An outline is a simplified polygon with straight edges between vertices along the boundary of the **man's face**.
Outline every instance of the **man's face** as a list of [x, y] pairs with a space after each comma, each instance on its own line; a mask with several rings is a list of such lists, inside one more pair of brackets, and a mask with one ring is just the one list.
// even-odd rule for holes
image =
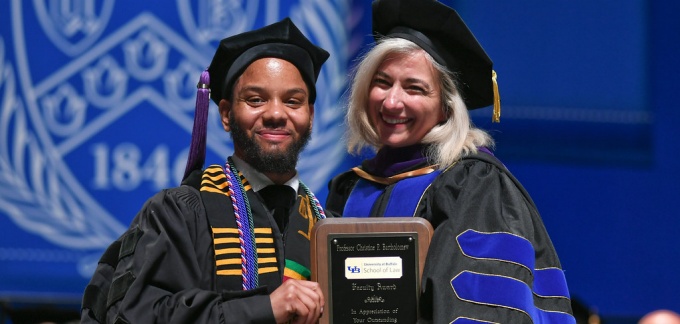
[[299, 154], [310, 139], [314, 108], [309, 103], [309, 91], [297, 68], [289, 62], [278, 58], [264, 58], [255, 61], [246, 69], [234, 85], [232, 101], [222, 100], [219, 106], [225, 130], [230, 132], [234, 143], [235, 155], [247, 162], [261, 172], [280, 174], [294, 172]]

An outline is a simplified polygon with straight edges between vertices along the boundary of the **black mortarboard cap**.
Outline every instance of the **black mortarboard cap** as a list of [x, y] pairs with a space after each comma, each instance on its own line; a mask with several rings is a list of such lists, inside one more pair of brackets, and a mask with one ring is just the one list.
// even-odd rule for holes
[[315, 84], [323, 64], [329, 58], [329, 53], [321, 48], [316, 46], [308, 40], [288, 17], [281, 21], [259, 29], [239, 34], [224, 39], [220, 42], [209, 68], [202, 72], [198, 84], [194, 121], [191, 144], [183, 179], [183, 183], [200, 183], [200, 173], [196, 172], [201, 170], [205, 161], [207, 129], [207, 122], [210, 97], [218, 106], [221, 99], [229, 96], [235, 81], [251, 63], [258, 59], [268, 57], [280, 58], [290, 62], [296, 66], [308, 88], [309, 94], [309, 102], [314, 103], [316, 96], [316, 89]]
[[210, 86], [212, 99], [216, 104], [225, 97], [229, 96], [235, 81], [250, 64], [259, 58], [272, 57], [281, 58], [294, 64], [300, 72], [310, 92], [309, 103], [314, 103], [316, 96], [315, 84], [323, 64], [329, 56], [328, 52], [310, 42], [288, 17], [283, 20], [265, 27], [226, 38], [221, 41], [208, 70], [212, 81]]
[[495, 73], [492, 69], [493, 63], [475, 37], [455, 10], [439, 2], [432, 0], [375, 0], [372, 5], [373, 15], [373, 32], [377, 40], [384, 37], [395, 37], [407, 39], [417, 44], [427, 52], [439, 63], [447, 67], [455, 75], [464, 100], [469, 110], [494, 105], [494, 122], [500, 117], [500, 105]]

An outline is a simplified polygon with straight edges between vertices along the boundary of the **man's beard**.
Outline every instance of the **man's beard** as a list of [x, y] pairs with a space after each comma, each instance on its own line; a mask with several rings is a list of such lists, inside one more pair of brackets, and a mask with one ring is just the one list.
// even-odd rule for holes
[[242, 159], [260, 172], [268, 173], [284, 174], [295, 170], [300, 152], [304, 149], [311, 137], [311, 127], [300, 134], [300, 138], [294, 141], [286, 150], [272, 153], [264, 152], [260, 146], [253, 137], [249, 137], [236, 121], [233, 111], [230, 114], [230, 120], [235, 122], [230, 124], [231, 128], [230, 134], [235, 147], [240, 148], [244, 155]]

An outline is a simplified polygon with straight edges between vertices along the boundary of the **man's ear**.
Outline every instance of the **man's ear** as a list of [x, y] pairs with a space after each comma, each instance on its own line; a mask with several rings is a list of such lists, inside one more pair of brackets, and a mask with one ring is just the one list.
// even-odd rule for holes
[[222, 124], [225, 131], [230, 132], [230, 121], [229, 119], [231, 107], [231, 103], [225, 99], [221, 99], [219, 103], [219, 111], [221, 118]]
[[313, 126], [314, 114], [314, 104], [310, 104], [309, 106], [310, 112], [310, 130], [311, 130]]

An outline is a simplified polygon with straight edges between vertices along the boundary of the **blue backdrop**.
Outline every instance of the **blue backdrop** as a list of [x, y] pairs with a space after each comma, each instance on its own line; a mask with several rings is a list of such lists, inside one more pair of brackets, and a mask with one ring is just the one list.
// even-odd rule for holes
[[[0, 4], [0, 279], [0, 301], [77, 304], [101, 253], [125, 228], [147, 198], [160, 189], [176, 185], [182, 174], [190, 140], [196, 84], [201, 70], [208, 65], [218, 41], [226, 36], [256, 28], [288, 16], [316, 43], [332, 53], [319, 78], [313, 138], [299, 164], [302, 179], [324, 200], [328, 178], [359, 162], [359, 158], [347, 156], [343, 146], [342, 104], [347, 72], [357, 54], [370, 42], [370, 2], [358, 0], [222, 1], [7, 0]], [[572, 294], [607, 318], [634, 318], [659, 307], [680, 311], [680, 248], [673, 234], [680, 224], [676, 207], [680, 166], [675, 157], [678, 114], [678, 24], [673, 17], [680, 5], [670, 1], [503, 1], [479, 0], [475, 1], [443, 1], [459, 11], [493, 60], [498, 75], [503, 113], [500, 124], [490, 124], [491, 108], [472, 112], [477, 125], [490, 130], [498, 142], [497, 154], [533, 195], [560, 256]], [[233, 151], [229, 137], [222, 129], [211, 105], [207, 163], [221, 163]]]

